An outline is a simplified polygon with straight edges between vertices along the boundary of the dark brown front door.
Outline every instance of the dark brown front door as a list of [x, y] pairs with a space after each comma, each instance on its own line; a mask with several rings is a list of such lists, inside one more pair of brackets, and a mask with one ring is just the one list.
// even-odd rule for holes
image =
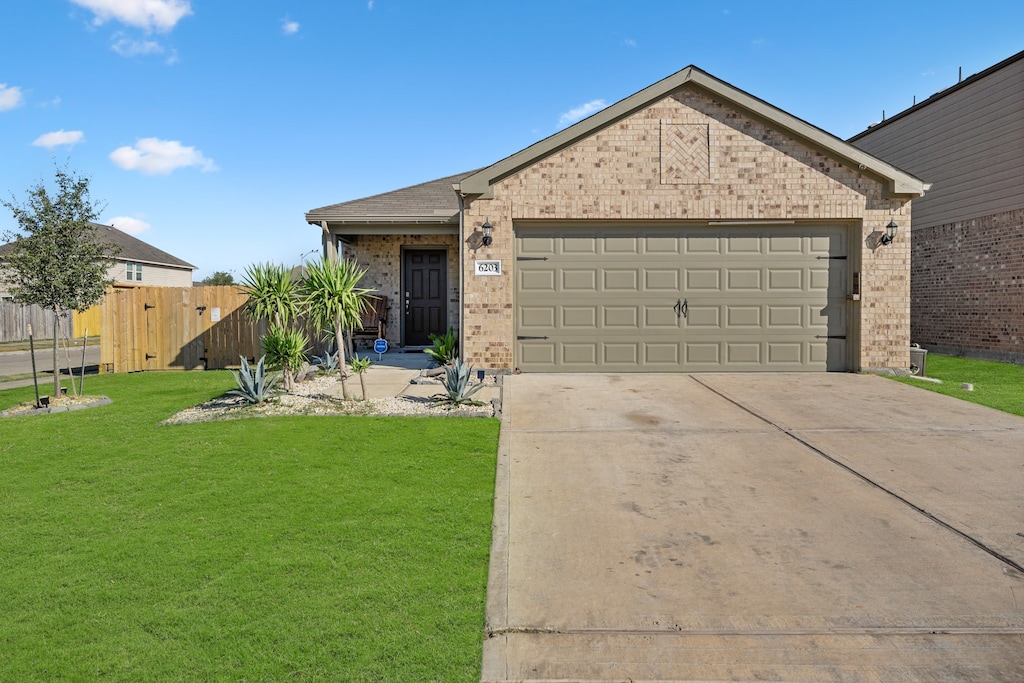
[[410, 346], [431, 345], [429, 334], [444, 334], [447, 330], [447, 251], [442, 249], [409, 249], [404, 252], [403, 265], [403, 280], [405, 303], [405, 344]]

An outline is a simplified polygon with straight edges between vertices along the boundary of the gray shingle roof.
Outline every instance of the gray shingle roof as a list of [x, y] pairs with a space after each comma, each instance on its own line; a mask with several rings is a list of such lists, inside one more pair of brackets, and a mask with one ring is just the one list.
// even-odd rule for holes
[[[94, 223], [98, 240], [105, 243], [114, 245], [120, 248], [120, 252], [115, 258], [120, 261], [135, 261], [159, 265], [194, 270], [198, 268], [197, 267], [113, 227]], [[11, 249], [11, 244], [0, 245], [0, 254]]]
[[375, 195], [314, 209], [305, 214], [308, 222], [327, 220], [333, 222], [400, 222], [441, 223], [456, 222], [459, 208], [458, 198], [451, 185], [476, 171], [470, 171]]

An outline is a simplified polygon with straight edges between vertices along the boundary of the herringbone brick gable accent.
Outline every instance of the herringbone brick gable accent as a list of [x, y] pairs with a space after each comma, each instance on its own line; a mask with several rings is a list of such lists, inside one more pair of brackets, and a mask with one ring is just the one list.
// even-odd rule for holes
[[710, 182], [710, 160], [708, 126], [704, 124], [685, 124], [662, 120], [661, 125], [661, 184], [698, 184]]

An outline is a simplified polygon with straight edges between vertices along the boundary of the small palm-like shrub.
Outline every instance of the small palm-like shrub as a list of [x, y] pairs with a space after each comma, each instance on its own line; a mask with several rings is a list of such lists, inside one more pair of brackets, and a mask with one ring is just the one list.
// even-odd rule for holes
[[265, 370], [265, 362], [266, 356], [261, 357], [255, 368], [251, 367], [244, 356], [240, 356], [241, 362], [240, 371], [232, 373], [238, 385], [238, 389], [230, 390], [226, 394], [242, 397], [251, 404], [261, 404], [270, 396], [270, 392], [280, 379], [280, 375], [268, 376]]
[[449, 328], [447, 332], [442, 335], [430, 334], [429, 337], [434, 346], [424, 350], [440, 367], [448, 364], [458, 358], [458, 340], [452, 328]]
[[485, 405], [480, 401], [471, 397], [485, 386], [481, 383], [470, 387], [470, 380], [474, 369], [457, 359], [450, 365], [446, 365], [444, 378], [442, 382], [445, 392], [433, 396], [434, 402], [439, 405], [444, 405], [450, 407], [456, 407], [462, 405]]
[[372, 365], [372, 361], [367, 357], [361, 357], [357, 355], [350, 359], [349, 364], [351, 370], [359, 376], [362, 396], [364, 401], [366, 398], [366, 393], [364, 375], [365, 371]]
[[306, 351], [309, 345], [309, 340], [306, 334], [300, 330], [273, 325], [261, 340], [268, 362], [273, 365], [280, 365], [284, 378], [284, 387], [286, 391], [291, 391], [293, 387], [293, 373], [301, 367], [306, 358]]

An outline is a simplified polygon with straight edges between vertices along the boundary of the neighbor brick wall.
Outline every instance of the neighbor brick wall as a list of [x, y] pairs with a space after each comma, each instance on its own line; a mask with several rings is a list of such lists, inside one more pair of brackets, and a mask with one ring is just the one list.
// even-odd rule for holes
[[390, 308], [388, 316], [386, 338], [392, 346], [400, 346], [404, 299], [401, 278], [402, 248], [442, 248], [447, 250], [448, 264], [448, 324], [457, 331], [459, 327], [459, 252], [457, 235], [360, 235], [353, 245], [344, 246], [343, 257], [355, 259], [359, 265], [367, 269], [367, 273], [361, 281], [360, 286], [371, 289], [388, 297]]
[[914, 236], [912, 279], [912, 341], [943, 350], [1024, 362], [1024, 208], [1012, 211], [916, 230]]
[[[861, 321], [848, 330], [852, 344], [859, 328], [860, 367], [909, 367], [910, 307], [909, 256], [910, 202], [886, 198], [882, 183], [725, 106], [694, 86], [686, 86], [672, 95], [496, 184], [493, 199], [473, 201], [465, 211], [465, 237], [487, 220], [495, 227], [493, 245], [466, 252], [463, 322], [466, 331], [463, 352], [468, 361], [483, 368], [513, 367], [514, 323], [513, 298], [515, 270], [513, 225], [522, 220], [717, 220], [780, 219], [850, 222], [861, 230], [862, 249], [850, 265], [861, 270], [862, 299], [852, 317]], [[663, 125], [708, 125], [710, 183], [662, 184], [661, 146]], [[502, 259], [504, 274], [500, 277], [474, 277], [472, 259]], [[894, 217], [902, 227], [895, 243], [875, 249], [873, 238]]]

